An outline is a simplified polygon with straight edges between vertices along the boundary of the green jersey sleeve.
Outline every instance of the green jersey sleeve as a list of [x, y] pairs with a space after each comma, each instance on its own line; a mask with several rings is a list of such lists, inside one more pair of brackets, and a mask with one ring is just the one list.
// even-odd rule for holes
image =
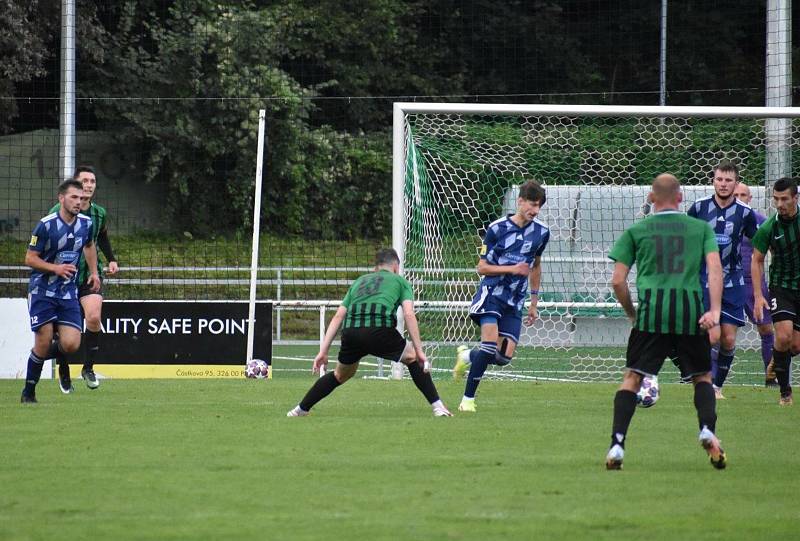
[[59, 212], [60, 208], [60, 203], [57, 203], [50, 209], [49, 214], [50, 214]]
[[763, 223], [758, 229], [756, 233], [751, 240], [752, 246], [763, 254], [766, 254], [769, 248], [769, 243], [772, 229], [775, 223], [775, 216], [772, 216]]
[[411, 284], [405, 278], [399, 277], [401, 282], [400, 303], [405, 302], [403, 301], [409, 300], [413, 301], [413, 290]]
[[628, 267], [632, 267], [635, 261], [635, 247], [632, 235], [629, 230], [623, 231], [623, 233], [615, 243], [607, 256], [614, 261], [624, 264]]
[[704, 223], [703, 248], [703, 256], [707, 255], [710, 253], [719, 252], [719, 246], [716, 239], [715, 233], [707, 223]]
[[346, 308], [349, 309], [352, 302], [352, 294], [354, 287], [358, 280], [355, 281], [348, 290], [341, 304]]

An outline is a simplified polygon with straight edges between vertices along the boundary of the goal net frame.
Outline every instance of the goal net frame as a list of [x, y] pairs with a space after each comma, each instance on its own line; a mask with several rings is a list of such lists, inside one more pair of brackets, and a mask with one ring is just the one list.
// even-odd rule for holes
[[[800, 117], [800, 108], [782, 107], [709, 107], [542, 105], [439, 103], [418, 103], [396, 102], [393, 108], [393, 208], [392, 243], [401, 258], [402, 272], [410, 277], [416, 291], [425, 280], [424, 273], [408, 272], [406, 257], [407, 230], [409, 215], [409, 175], [415, 176], [417, 165], [423, 159], [409, 159], [408, 153], [412, 135], [408, 119], [414, 115], [447, 115], [465, 117], [566, 117], [570, 118], [599, 117], [665, 119], [764, 119], [764, 150], [766, 154], [766, 167], [763, 178], [771, 182], [782, 176], [791, 176], [792, 120]], [[541, 300], [538, 306], [540, 311], [586, 309], [612, 310], [619, 307], [614, 299], [604, 299], [608, 302], [577, 302], [573, 300], [553, 301]], [[420, 311], [448, 308], [459, 313], [466, 321], [469, 301], [462, 296], [457, 300], [431, 300], [420, 298], [414, 301]], [[446, 367], [459, 340], [448, 338], [432, 345], [440, 367]], [[601, 355], [596, 359], [600, 362], [612, 361], [609, 370], [601, 370], [598, 376], [590, 376], [590, 380], [608, 380], [616, 378], [624, 364], [624, 359], [604, 359]], [[527, 375], [499, 370], [493, 375], [527, 379]], [[545, 178], [536, 178], [536, 174], [531, 174], [547, 188], [555, 187]], [[544, 275], [548, 272], [546, 251], [544, 257]], [[771, 209], [768, 203], [760, 209], [768, 214]], [[762, 188], [760, 195], [762, 204], [766, 193]], [[474, 343], [473, 338], [465, 337], [462, 341]], [[710, 185], [706, 185], [705, 195], [710, 195]], [[551, 379], [533, 375], [533, 379]], [[477, 286], [478, 278], [476, 273], [474, 280]], [[568, 378], [580, 380], [584, 377]], [[473, 263], [477, 260], [477, 251]], [[548, 189], [548, 206], [550, 193]]]

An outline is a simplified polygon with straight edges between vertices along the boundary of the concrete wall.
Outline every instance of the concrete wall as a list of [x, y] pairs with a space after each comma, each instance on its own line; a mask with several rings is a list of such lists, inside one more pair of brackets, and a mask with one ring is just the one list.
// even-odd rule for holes
[[[58, 130], [38, 130], [0, 137], [0, 235], [9, 235], [18, 240], [27, 240], [35, 224], [57, 202], [56, 187], [61, 179], [58, 170], [58, 153], [59, 149]], [[117, 142], [107, 134], [96, 132], [77, 132], [77, 163], [94, 165], [98, 177], [97, 202], [108, 210], [110, 219], [109, 226], [115, 233], [127, 234], [137, 230], [163, 231], [169, 227], [161, 219], [165, 190], [163, 185], [143, 182], [141, 154], [138, 148]]]

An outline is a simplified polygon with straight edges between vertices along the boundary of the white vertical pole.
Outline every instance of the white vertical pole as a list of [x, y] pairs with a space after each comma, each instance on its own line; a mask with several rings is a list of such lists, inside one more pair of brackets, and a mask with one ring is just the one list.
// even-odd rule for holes
[[[323, 342], [325, 334], [325, 315], [326, 309], [325, 305], [321, 305], [319, 315], [319, 329], [320, 345]], [[324, 367], [320, 365], [319, 373], [319, 377], [324, 376], [326, 372]]]
[[[790, 107], [792, 102], [792, 68], [791, 23], [792, 19], [791, 0], [767, 0], [766, 70], [766, 86], [765, 91], [767, 107]], [[791, 121], [786, 118], [768, 118], [765, 125], [767, 153], [765, 171], [766, 182], [768, 186], [777, 179], [791, 174]]]
[[662, 0], [661, 11], [660, 51], [659, 86], [659, 106], [666, 106], [666, 69], [667, 47], [667, 20], [668, 0]]
[[392, 215], [392, 245], [399, 255], [401, 263], [401, 275], [404, 264], [405, 238], [404, 232], [405, 228], [405, 211], [403, 199], [404, 191], [404, 179], [405, 157], [404, 149], [405, 143], [405, 115], [400, 105], [395, 103], [393, 109], [393, 168], [392, 172], [393, 184]]
[[[404, 200], [405, 178], [405, 113], [399, 103], [394, 103], [393, 110], [393, 193], [392, 216], [392, 244], [400, 259], [400, 275], [404, 274], [405, 254], [405, 225], [406, 218]], [[404, 322], [401, 308], [399, 307], [396, 314], [398, 331], [402, 334], [404, 327]], [[379, 359], [378, 377], [383, 377], [383, 359]]]
[[253, 358], [254, 341], [255, 309], [259, 252], [261, 203], [263, 160], [265, 129], [265, 110], [261, 109], [259, 112], [257, 157], [253, 214], [253, 230], [251, 256], [250, 283], [250, 290], [248, 312], [248, 323], [247, 350], [245, 363]]
[[62, 0], [61, 10], [61, 78], [60, 113], [60, 180], [71, 178], [75, 170], [76, 138], [76, 102], [75, 85], [76, 77], [75, 4], [75, 0]]

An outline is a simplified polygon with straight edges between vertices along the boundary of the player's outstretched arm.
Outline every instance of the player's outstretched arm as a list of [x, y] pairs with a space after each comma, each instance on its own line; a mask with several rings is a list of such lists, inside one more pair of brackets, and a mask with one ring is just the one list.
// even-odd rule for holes
[[[753, 248], [751, 263], [751, 278], [753, 284], [760, 284], [763, 278], [764, 272], [764, 268], [765, 254], [761, 252], [758, 248]], [[756, 320], [761, 321], [764, 315], [764, 310], [768, 309], [768, 302], [765, 298], [760, 287], [753, 287], [754, 303], [753, 312]]]
[[423, 349], [419, 327], [413, 305], [413, 301], [409, 300], [402, 301], [402, 308], [404, 317], [405, 325], [415, 351], [416, 360], [425, 371], [429, 371], [430, 365], [426, 355]]
[[542, 274], [541, 256], [538, 256], [534, 259], [532, 268], [529, 275], [529, 285], [531, 294], [527, 317], [524, 319], [523, 323], [527, 326], [532, 325], [538, 317], [538, 308], [539, 292]]
[[113, 275], [120, 270], [112, 248], [105, 225], [99, 232], [97, 240], [97, 245], [99, 249], [103, 254], [108, 262], [108, 267], [107, 271], [109, 275]]
[[700, 327], [708, 331], [713, 344], [715, 342], [714, 337], [719, 331], [719, 324], [721, 309], [721, 303], [723, 284], [723, 276], [719, 253], [717, 250], [706, 254], [705, 259], [707, 271], [710, 309], [702, 315], [699, 321]]
[[627, 279], [630, 269], [628, 266], [620, 262], [616, 262], [612, 273], [611, 284], [616, 296], [626, 315], [632, 323], [636, 320], [636, 311], [631, 298], [630, 291]]
[[329, 324], [323, 339], [320, 345], [320, 349], [314, 360], [312, 368], [312, 373], [318, 374], [321, 366], [327, 366], [328, 360], [328, 353], [331, 345], [347, 313], [347, 308], [343, 306], [339, 306], [330, 323]]

